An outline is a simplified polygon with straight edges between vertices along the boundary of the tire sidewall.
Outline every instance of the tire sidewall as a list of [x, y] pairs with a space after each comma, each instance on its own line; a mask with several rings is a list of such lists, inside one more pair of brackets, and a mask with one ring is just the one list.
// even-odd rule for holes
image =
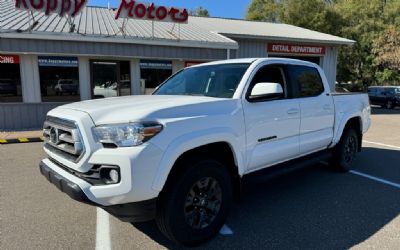
[[338, 161], [338, 165], [339, 169], [346, 172], [351, 170], [353, 168], [352, 165], [354, 162], [355, 156], [352, 161], [348, 162], [346, 162], [345, 157], [345, 148], [346, 144], [350, 137], [354, 137], [356, 145], [355, 146], [356, 150], [355, 154], [357, 154], [357, 150], [359, 145], [359, 142], [357, 134], [355, 130], [353, 129], [347, 129], [344, 133], [338, 146], [339, 146], [338, 151], [336, 156], [335, 156]]
[[[169, 190], [164, 197], [165, 206], [162, 206], [165, 211], [168, 215], [165, 222], [169, 230], [168, 230], [175, 241], [187, 246], [194, 246], [200, 244], [209, 240], [215, 236], [223, 225], [228, 214], [232, 199], [232, 188], [229, 173], [221, 163], [213, 160], [203, 160], [190, 166], [186, 171]], [[184, 215], [184, 206], [186, 197], [190, 189], [196, 182], [205, 177], [211, 177], [215, 179], [220, 186], [222, 193], [222, 197], [221, 206], [217, 216], [210, 225], [203, 229], [194, 229], [187, 224]]]

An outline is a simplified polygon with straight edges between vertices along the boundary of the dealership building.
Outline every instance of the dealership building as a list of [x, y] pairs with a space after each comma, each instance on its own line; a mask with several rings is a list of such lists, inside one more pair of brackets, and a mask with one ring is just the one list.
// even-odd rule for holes
[[75, 101], [124, 95], [150, 94], [161, 82], [178, 70], [199, 63], [226, 59], [256, 57], [279, 57], [303, 59], [319, 64], [324, 70], [332, 89], [335, 83], [338, 51], [342, 45], [352, 45], [354, 41], [290, 25], [229, 19], [200, 17], [189, 16], [185, 22], [123, 18], [116, 19], [117, 9], [97, 7], [85, 7], [73, 17], [62, 17], [57, 13], [50, 13], [22, 10], [15, 7], [16, 0], [1, 0], [0, 6], [0, 130], [11, 130], [40, 128], [48, 111], [56, 106]]

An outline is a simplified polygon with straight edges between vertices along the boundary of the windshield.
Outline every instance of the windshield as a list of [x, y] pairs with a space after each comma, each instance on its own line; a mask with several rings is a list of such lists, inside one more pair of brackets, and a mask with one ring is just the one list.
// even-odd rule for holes
[[244, 74], [250, 65], [247, 63], [243, 63], [239, 64], [223, 64], [202, 66], [184, 69], [169, 79], [156, 90], [154, 94], [157, 95], [187, 95], [206, 96], [222, 98], [232, 98], [235, 91]]

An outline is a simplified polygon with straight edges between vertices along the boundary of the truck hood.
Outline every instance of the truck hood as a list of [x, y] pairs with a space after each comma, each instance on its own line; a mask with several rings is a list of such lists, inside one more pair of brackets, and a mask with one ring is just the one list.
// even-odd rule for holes
[[132, 96], [109, 98], [85, 101], [73, 103], [61, 106], [57, 109], [70, 109], [84, 112], [90, 115], [93, 121], [96, 125], [115, 124], [142, 121], [154, 121], [192, 117], [207, 116], [213, 115], [230, 114], [238, 108], [238, 100], [222, 98], [216, 98], [200, 96], [146, 95], [141, 96]]

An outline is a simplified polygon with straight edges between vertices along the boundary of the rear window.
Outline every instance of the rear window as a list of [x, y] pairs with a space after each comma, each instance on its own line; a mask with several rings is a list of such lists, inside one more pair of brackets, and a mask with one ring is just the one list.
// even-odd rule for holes
[[298, 91], [298, 97], [304, 98], [305, 97], [312, 97], [320, 95], [324, 92], [324, 88], [322, 80], [318, 71], [316, 68], [305, 66], [289, 66], [289, 70], [291, 78], [293, 85]]

